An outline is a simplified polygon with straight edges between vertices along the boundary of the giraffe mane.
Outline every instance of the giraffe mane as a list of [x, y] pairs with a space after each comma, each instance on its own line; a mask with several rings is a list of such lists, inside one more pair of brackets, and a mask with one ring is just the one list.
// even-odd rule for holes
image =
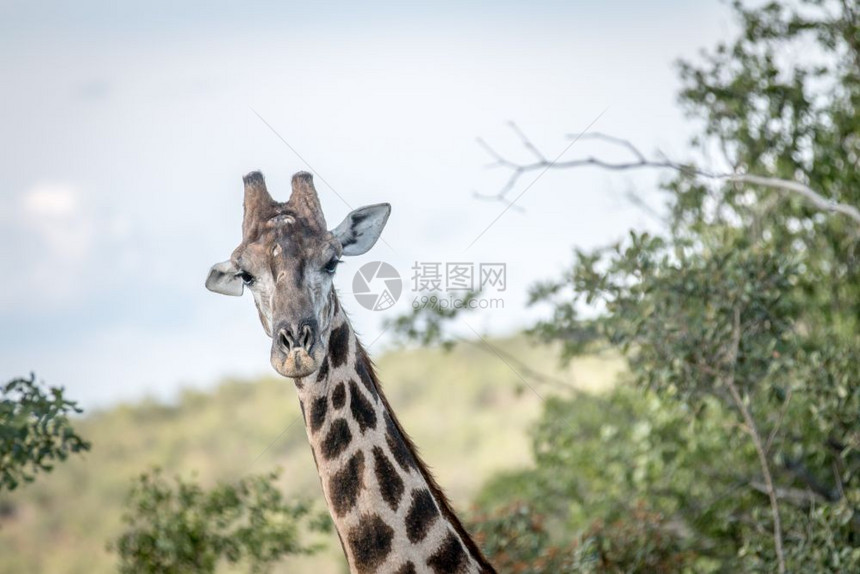
[[418, 448], [400, 423], [385, 394], [375, 371], [375, 365], [356, 335], [356, 360], [364, 363], [366, 370], [394, 425], [401, 437], [406, 447], [412, 455], [416, 466], [439, 504], [441, 512], [454, 529], [471, 554], [478, 562], [481, 568], [488, 571], [493, 571], [492, 567], [454, 511], [448, 498], [430, 471], [428, 466], [421, 457]]

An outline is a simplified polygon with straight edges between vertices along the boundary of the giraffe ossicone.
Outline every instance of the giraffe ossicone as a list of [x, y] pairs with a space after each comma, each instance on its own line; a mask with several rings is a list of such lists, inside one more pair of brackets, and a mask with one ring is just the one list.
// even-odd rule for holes
[[355, 334], [337, 298], [332, 279], [341, 257], [365, 254], [378, 240], [390, 214], [390, 204], [378, 204], [356, 209], [331, 231], [327, 228], [311, 174], [300, 171], [292, 177], [292, 194], [287, 202], [276, 202], [269, 194], [262, 174], [254, 171], [244, 177], [244, 211], [241, 242], [228, 260], [212, 266], [205, 287], [220, 294], [239, 296], [248, 288], [252, 293], [263, 328], [272, 339], [270, 358], [275, 371], [293, 380], [324, 495], [352, 573], [482, 573], [495, 572], [462, 525], [395, 416], [381, 388], [372, 363]]

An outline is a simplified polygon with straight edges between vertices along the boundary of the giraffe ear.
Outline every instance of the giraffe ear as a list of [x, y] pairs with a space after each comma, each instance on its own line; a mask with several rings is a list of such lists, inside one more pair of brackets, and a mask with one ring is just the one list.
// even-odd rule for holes
[[391, 204], [383, 203], [363, 207], [355, 210], [348, 214], [344, 221], [331, 232], [341, 243], [343, 250], [343, 255], [352, 256], [361, 255], [370, 250], [379, 238], [391, 212]]
[[226, 295], [235, 296], [242, 296], [244, 288], [244, 282], [238, 275], [241, 271], [232, 261], [228, 260], [214, 265], [211, 268], [205, 284], [206, 288], [214, 292]]

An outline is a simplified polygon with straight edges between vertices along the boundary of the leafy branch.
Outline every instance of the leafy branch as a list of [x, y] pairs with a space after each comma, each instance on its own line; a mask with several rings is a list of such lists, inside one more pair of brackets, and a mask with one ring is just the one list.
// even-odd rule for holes
[[65, 399], [63, 388], [51, 387], [46, 389], [36, 381], [35, 375], [31, 374], [30, 378], [16, 378], [2, 386], [0, 394], [0, 490], [14, 490], [23, 482], [33, 482], [37, 473], [53, 471], [55, 462], [66, 460], [70, 454], [88, 451], [92, 444], [77, 435], [69, 419], [69, 415], [82, 413], [76, 402]]

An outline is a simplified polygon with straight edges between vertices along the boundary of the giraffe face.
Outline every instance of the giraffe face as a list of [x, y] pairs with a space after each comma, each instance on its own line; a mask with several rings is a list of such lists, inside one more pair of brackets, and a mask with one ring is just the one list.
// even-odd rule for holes
[[212, 267], [206, 282], [207, 289], [223, 294], [240, 296], [246, 287], [251, 291], [265, 332], [272, 340], [270, 355], [272, 365], [282, 376], [294, 378], [307, 377], [318, 370], [327, 354], [332, 319], [336, 310], [333, 277], [341, 256], [359, 255], [369, 250], [379, 237], [390, 212], [388, 203], [356, 209], [335, 229], [328, 231], [310, 174], [300, 173], [293, 177], [293, 192], [288, 202], [278, 203], [269, 196], [261, 173], [254, 172], [245, 176], [245, 213], [243, 223], [243, 240], [228, 260]]

